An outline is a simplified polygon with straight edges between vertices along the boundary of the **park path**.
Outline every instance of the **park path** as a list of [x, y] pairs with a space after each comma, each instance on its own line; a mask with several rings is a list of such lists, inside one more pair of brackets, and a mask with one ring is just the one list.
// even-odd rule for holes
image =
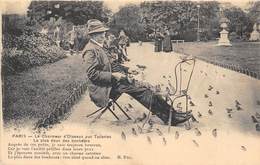
[[[155, 123], [151, 132], [139, 134], [135, 137], [132, 132], [133, 127], [136, 131], [141, 124], [124, 120], [116, 122], [112, 115], [108, 112], [103, 115], [101, 119], [94, 124], [90, 125], [86, 115], [98, 108], [90, 101], [87, 91], [82, 97], [78, 103], [72, 108], [71, 112], [66, 119], [62, 121], [47, 132], [49, 134], [89, 134], [110, 135], [114, 138], [108, 144], [104, 144], [103, 151], [113, 155], [120, 153], [131, 155], [133, 158], [131, 161], [117, 162], [121, 164], [171, 164], [175, 163], [180, 164], [225, 164], [232, 165], [245, 164], [256, 165], [260, 163], [260, 158], [258, 154], [260, 151], [260, 132], [257, 132], [251, 118], [256, 112], [260, 113], [260, 107], [257, 103], [260, 98], [260, 81], [239, 73], [216, 66], [197, 60], [189, 91], [192, 101], [196, 106], [190, 106], [199, 123], [191, 122], [191, 130], [186, 130], [184, 126], [172, 127], [170, 133], [167, 132], [167, 126], [161, 124], [156, 117], [151, 117]], [[153, 45], [144, 42], [143, 45], [132, 44], [128, 50], [131, 61], [128, 65], [133, 67], [137, 64], [141, 64], [146, 66], [143, 77], [144, 81], [154, 84], [167, 84], [170, 75], [173, 79], [173, 69], [179, 58], [180, 54], [174, 53], [153, 53]], [[135, 118], [142, 117], [143, 113], [149, 113], [146, 109], [127, 95], [122, 95], [118, 102], [124, 107], [129, 103], [133, 105], [133, 109], [129, 110], [129, 114]], [[236, 111], [235, 100], [240, 101], [242, 110]], [[227, 113], [226, 108], [232, 108], [232, 118], [229, 118]], [[212, 135], [212, 129], [217, 129], [217, 138]], [[120, 138], [123, 131], [126, 136], [126, 142]], [[147, 136], [151, 137], [152, 145], [147, 142]], [[197, 115], [199, 111], [203, 116], [199, 118]], [[177, 140], [176, 131], [180, 134]], [[209, 101], [213, 103], [209, 108]], [[214, 88], [209, 90], [209, 85]], [[209, 109], [213, 112], [210, 116]], [[195, 129], [198, 128], [201, 134]], [[115, 163], [112, 161], [107, 164]], [[205, 94], [209, 96], [206, 99]], [[162, 133], [158, 132], [158, 128]], [[164, 75], [167, 79], [163, 78]]]
[[[89, 125], [89, 121], [85, 116], [97, 109], [90, 100], [87, 92], [82, 98], [77, 105], [74, 106], [68, 118], [50, 132], [61, 131], [75, 130], [75, 127], [79, 131], [95, 133], [108, 133], [113, 135], [118, 138], [122, 131], [129, 137], [128, 143], [123, 143], [123, 150], [116, 147], [113, 149], [110, 148], [109, 152], [116, 150], [123, 151], [128, 150], [135, 158], [137, 162], [143, 160], [147, 163], [151, 164], [155, 164], [163, 161], [167, 164], [175, 162], [184, 163], [186, 156], [191, 157], [189, 161], [195, 164], [226, 164], [249, 164], [256, 164], [260, 162], [260, 158], [255, 154], [260, 152], [260, 143], [259, 141], [260, 133], [256, 131], [254, 122], [252, 122], [251, 115], [255, 115], [256, 112], [260, 113], [260, 107], [257, 103], [260, 98], [260, 92], [256, 89], [260, 89], [260, 81], [227, 69], [216, 66], [197, 60], [189, 91], [195, 106], [191, 107], [195, 116], [199, 121], [199, 123], [192, 123], [192, 129], [187, 131], [184, 126], [180, 126], [172, 128], [171, 132], [167, 133], [167, 127], [162, 125], [155, 119], [156, 123], [153, 127], [160, 129], [164, 135], [159, 137], [155, 130], [154, 132], [142, 134], [135, 138], [131, 132], [132, 128], [137, 129], [137, 124], [124, 120], [120, 122], [116, 122], [112, 115], [108, 112], [98, 121], [93, 125]], [[152, 44], [145, 43], [141, 46], [136, 44], [132, 44], [128, 51], [131, 61], [128, 65], [133, 67], [137, 64], [141, 64], [147, 67], [144, 72], [144, 81], [150, 82], [154, 85], [159, 84], [167, 84], [167, 80], [162, 77], [172, 75], [173, 79], [173, 68], [178, 60], [180, 55], [175, 53], [154, 53]], [[130, 103], [135, 108], [128, 113], [135, 118], [142, 117], [142, 113], [149, 113], [146, 109], [127, 95], [122, 95], [118, 101], [123, 107]], [[137, 144], [149, 149], [143, 157], [139, 157], [142, 153], [137, 146]], [[154, 147], [150, 147], [146, 141], [146, 136], [150, 136], [154, 143]], [[167, 147], [161, 148], [160, 155], [157, 146], [163, 146], [163, 137], [167, 140]], [[235, 105], [235, 100], [239, 101], [243, 110], [237, 111]], [[232, 108], [232, 118], [229, 118], [227, 113], [226, 108]], [[218, 137], [214, 138], [212, 135], [212, 129], [217, 129]], [[180, 135], [180, 139], [174, 140], [176, 130]], [[171, 155], [167, 151], [171, 151], [175, 158], [171, 159], [166, 157]], [[200, 130], [202, 136], [197, 136], [195, 128]], [[197, 117], [198, 111], [202, 114], [201, 118]], [[208, 112], [210, 108], [213, 113], [211, 116]], [[196, 148], [194, 144], [197, 142], [200, 147]], [[152, 155], [157, 155], [155, 159], [151, 159]], [[117, 144], [117, 142], [121, 144], [118, 140], [111, 142]], [[209, 101], [214, 105], [209, 107]], [[209, 90], [209, 85], [214, 88]], [[205, 99], [205, 94], [209, 96]], [[242, 145], [246, 148], [246, 153]], [[219, 94], [215, 93], [219, 90]]]

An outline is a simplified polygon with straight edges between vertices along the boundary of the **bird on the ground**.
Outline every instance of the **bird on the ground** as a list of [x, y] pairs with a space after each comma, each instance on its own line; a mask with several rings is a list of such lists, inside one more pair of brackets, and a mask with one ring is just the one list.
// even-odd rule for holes
[[199, 122], [192, 114], [191, 118], [192, 122], [194, 122], [199, 123]]
[[130, 110], [126, 107], [124, 107], [125, 111], [128, 112]]
[[197, 116], [200, 118], [202, 117], [202, 115], [199, 111]]
[[232, 118], [232, 114], [230, 112], [228, 115], [229, 118]]
[[195, 135], [197, 136], [201, 136], [201, 131], [197, 128], [195, 128]]
[[192, 140], [192, 141], [196, 147], [199, 147], [199, 144], [195, 141], [197, 140]]
[[260, 100], [257, 100], [256, 104], [257, 102], [257, 105], [260, 105]]
[[147, 68], [146, 66], [137, 64], [136, 66], [140, 69], [144, 69], [143, 70]]
[[138, 136], [137, 132], [136, 132], [135, 128], [132, 128], [132, 134], [136, 136]]
[[206, 98], [210, 97], [206, 94], [203, 96]]
[[205, 76], [207, 76], [207, 73], [205, 73]]
[[212, 135], [215, 137], [217, 137], [217, 129], [213, 129], [212, 131]]
[[163, 144], [166, 145], [167, 145], [167, 142], [164, 136], [163, 139]]
[[247, 151], [246, 147], [245, 146], [241, 146], [241, 150], [246, 151]]
[[190, 102], [190, 106], [195, 106], [195, 105], [190, 99], [189, 104]]
[[208, 112], [210, 115], [213, 115], [213, 113], [211, 109], [209, 109]]
[[156, 131], [159, 136], [162, 136], [164, 134], [159, 130], [161, 129], [157, 128]]
[[209, 105], [210, 107], [213, 106], [212, 101], [209, 101], [208, 107]]
[[141, 122], [145, 119], [146, 119], [147, 116], [144, 112], [142, 117], [137, 117], [136, 120], [137, 122]]
[[208, 91], [209, 90], [210, 92], [213, 88], [213, 86], [209, 85]]
[[140, 134], [144, 131], [142, 129], [138, 124], [137, 126], [138, 131]]
[[128, 105], [129, 108], [133, 108], [133, 107], [129, 102]]
[[252, 115], [251, 118], [254, 124], [255, 123], [259, 123], [259, 121], [255, 118], [256, 117]]
[[175, 134], [175, 139], [177, 140], [179, 137], [180, 136], [178, 131], [176, 131]]
[[260, 131], [260, 124], [258, 122], [256, 125], [256, 131]]
[[152, 141], [150, 137], [148, 136], [147, 135], [147, 140], [149, 144], [152, 144]]
[[122, 130], [121, 137], [123, 140], [126, 140], [126, 136], [124, 132]]
[[232, 112], [232, 108], [226, 108], [227, 113], [231, 113]]
[[190, 130], [191, 128], [190, 124], [185, 123], [184, 125], [186, 130]]
[[236, 108], [238, 111], [243, 110], [241, 106], [240, 105], [236, 105]]
[[225, 77], [225, 74], [223, 74], [223, 77]]
[[260, 115], [257, 111], [255, 115], [256, 117], [256, 118], [260, 119]]
[[164, 76], [163, 74], [163, 78], [166, 78], [165, 74]]
[[218, 91], [216, 91], [217, 96], [219, 94], [221, 93]]
[[203, 73], [202, 69], [200, 72], [201, 73]]
[[235, 104], [237, 105], [241, 105], [241, 103], [237, 100], [235, 100]]

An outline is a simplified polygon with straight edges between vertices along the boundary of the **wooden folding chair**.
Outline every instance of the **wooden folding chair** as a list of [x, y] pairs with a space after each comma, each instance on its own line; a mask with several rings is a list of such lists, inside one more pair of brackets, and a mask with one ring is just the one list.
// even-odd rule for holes
[[132, 120], [131, 118], [123, 109], [116, 101], [117, 100], [110, 99], [107, 106], [105, 107], [100, 108], [92, 113], [86, 116], [88, 118], [99, 112], [99, 114], [90, 122], [93, 123], [97, 121], [97, 120], [101, 118], [101, 117], [105, 112], [110, 111], [113, 116], [118, 120], [120, 120], [120, 118], [116, 115], [115, 110], [116, 110], [115, 106], [117, 106], [117, 107], [127, 118], [127, 120]]

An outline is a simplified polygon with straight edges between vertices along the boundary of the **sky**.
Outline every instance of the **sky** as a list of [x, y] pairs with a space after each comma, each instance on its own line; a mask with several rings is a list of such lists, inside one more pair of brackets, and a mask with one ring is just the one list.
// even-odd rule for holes
[[[2, 13], [15, 14], [25, 14], [27, 10], [28, 5], [29, 5], [31, 0], [0, 0], [0, 11], [2, 11]], [[119, 10], [120, 6], [123, 6], [130, 3], [138, 4], [139, 3], [143, 1], [141, 0], [104, 0], [105, 5], [109, 8], [114, 12], [116, 12]], [[230, 2], [233, 4], [242, 8], [245, 8], [247, 3], [249, 0], [220, 0], [218, 1], [225, 2]], [[252, 1], [258, 1], [256, 0], [250, 0]], [[207, 1], [205, 0], [199, 0], [202, 1]], [[192, 0], [194, 1], [196, 0]]]

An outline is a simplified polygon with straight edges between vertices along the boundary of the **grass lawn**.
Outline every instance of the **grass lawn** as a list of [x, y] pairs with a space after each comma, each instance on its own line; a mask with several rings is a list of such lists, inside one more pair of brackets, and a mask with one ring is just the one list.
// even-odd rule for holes
[[29, 70], [15, 75], [7, 76], [3, 77], [3, 112], [4, 120], [5, 124], [14, 124], [19, 125], [26, 122], [24, 121], [35, 122], [39, 119], [44, 117], [54, 110], [55, 106], [63, 101], [73, 90], [78, 85], [85, 80], [85, 70], [81, 56], [72, 56], [67, 58], [51, 64], [47, 64], [43, 66], [32, 68]]
[[258, 42], [244, 42], [232, 43], [232, 47], [222, 47], [216, 46], [217, 42], [211, 41], [213, 42], [188, 42], [183, 44], [179, 44], [178, 47], [175, 43], [173, 46], [178, 49], [181, 48], [183, 49], [185, 53], [190, 54], [194, 56], [201, 57], [205, 58], [211, 61], [214, 61], [226, 64], [233, 64], [245, 69], [247, 68], [252, 71], [256, 72], [260, 75], [260, 43]]

